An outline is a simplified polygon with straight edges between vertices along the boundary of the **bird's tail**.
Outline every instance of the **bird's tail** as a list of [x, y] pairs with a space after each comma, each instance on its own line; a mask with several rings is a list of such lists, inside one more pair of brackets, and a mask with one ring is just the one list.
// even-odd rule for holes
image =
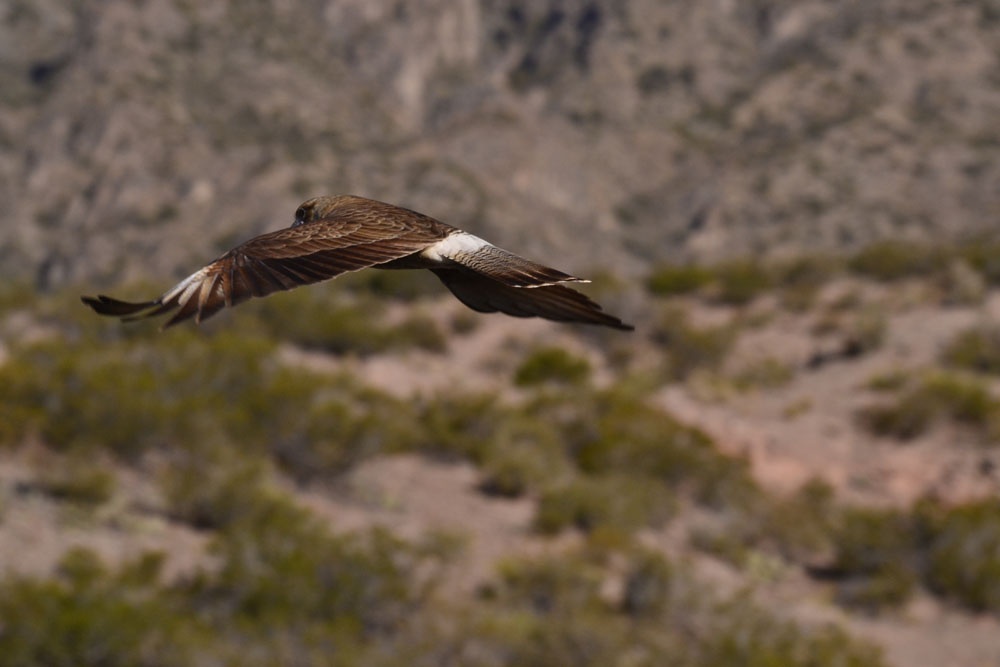
[[125, 317], [135, 315], [158, 305], [158, 301], [133, 302], [129, 302], [116, 299], [103, 295], [98, 295], [97, 297], [81, 296], [82, 302], [90, 307], [99, 314], [103, 315], [119, 317]]

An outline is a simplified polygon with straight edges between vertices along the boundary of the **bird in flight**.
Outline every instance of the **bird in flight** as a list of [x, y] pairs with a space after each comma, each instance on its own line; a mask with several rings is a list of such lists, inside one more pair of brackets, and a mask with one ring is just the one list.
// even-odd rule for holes
[[587, 296], [563, 284], [587, 281], [514, 255], [478, 237], [415, 211], [352, 195], [314, 197], [298, 207], [292, 226], [260, 235], [232, 249], [152, 301], [126, 302], [106, 296], [82, 297], [83, 302], [99, 314], [131, 320], [173, 313], [165, 328], [193, 317], [198, 322], [248, 299], [330, 279], [344, 273], [371, 267], [381, 269], [430, 269], [465, 306], [482, 313], [500, 312], [517, 317], [539, 317], [555, 321], [601, 325], [628, 331], [634, 328], [609, 314]]

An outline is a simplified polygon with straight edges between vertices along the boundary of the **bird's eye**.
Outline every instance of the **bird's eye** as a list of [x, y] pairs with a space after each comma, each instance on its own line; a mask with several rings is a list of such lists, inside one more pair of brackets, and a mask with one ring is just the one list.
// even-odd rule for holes
[[293, 226], [297, 226], [305, 222], [306, 214], [306, 209], [303, 207], [299, 207], [296, 211]]

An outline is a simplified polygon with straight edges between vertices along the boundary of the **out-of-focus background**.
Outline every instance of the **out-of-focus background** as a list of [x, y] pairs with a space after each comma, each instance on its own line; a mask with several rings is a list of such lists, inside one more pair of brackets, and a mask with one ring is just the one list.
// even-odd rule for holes
[[[996, 1], [550, 0], [254, 0], [249, 2], [4, 0], [0, 4], [0, 638], [0, 665], [993, 665], [1000, 662], [1000, 7]], [[78, 303], [80, 293], [149, 298], [246, 237], [287, 225], [302, 199], [343, 191], [397, 203], [477, 233], [513, 251], [594, 280], [587, 293], [638, 328], [633, 334], [471, 313], [426, 275], [371, 271], [242, 306], [198, 328], [104, 322]]]

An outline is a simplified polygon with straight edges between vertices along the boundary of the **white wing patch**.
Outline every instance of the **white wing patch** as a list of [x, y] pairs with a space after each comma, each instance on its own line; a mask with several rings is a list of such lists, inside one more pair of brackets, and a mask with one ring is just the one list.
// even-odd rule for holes
[[463, 231], [454, 233], [430, 246], [420, 253], [422, 257], [436, 263], [446, 263], [457, 255], [474, 253], [488, 247], [496, 247], [483, 239]]

